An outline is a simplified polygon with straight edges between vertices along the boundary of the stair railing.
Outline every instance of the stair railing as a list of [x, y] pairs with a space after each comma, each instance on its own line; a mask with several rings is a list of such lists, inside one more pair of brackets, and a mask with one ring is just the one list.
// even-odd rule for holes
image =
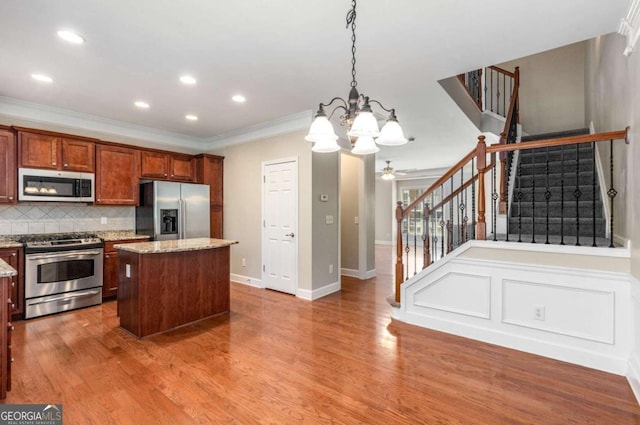
[[[487, 240], [487, 201], [489, 205], [490, 233], [496, 241], [498, 230], [496, 220], [500, 199], [496, 157], [515, 151], [592, 143], [609, 141], [609, 188], [606, 192], [611, 204], [609, 226], [610, 242], [609, 246], [613, 248], [613, 205], [617, 192], [613, 183], [614, 170], [613, 151], [613, 140], [624, 140], [628, 143], [628, 128], [624, 130], [512, 144], [500, 142], [486, 147], [485, 136], [479, 136], [476, 148], [472, 150], [408, 206], [399, 201], [396, 208], [397, 234], [395, 274], [395, 303], [400, 304], [400, 288], [402, 283], [469, 240]], [[521, 206], [522, 198], [515, 195], [513, 202]]]
[[[519, 67], [516, 67], [513, 76], [513, 87], [510, 98], [510, 103], [505, 123], [504, 129], [500, 136], [500, 145], [516, 143], [518, 135], [519, 111], [519, 90], [520, 74]], [[500, 160], [500, 193], [499, 214], [506, 214], [508, 207], [509, 193], [508, 189], [509, 175], [513, 158], [513, 152], [502, 152], [499, 154]]]
[[514, 91], [519, 85], [518, 67], [514, 73], [496, 66], [488, 66], [485, 72], [485, 81], [484, 88], [485, 92], [484, 109], [506, 118], [510, 111], [509, 106], [511, 105]]
[[476, 70], [470, 71], [463, 74], [459, 74], [457, 77], [464, 86], [478, 108], [482, 111], [483, 109], [483, 88], [482, 81], [483, 69], [478, 69]]

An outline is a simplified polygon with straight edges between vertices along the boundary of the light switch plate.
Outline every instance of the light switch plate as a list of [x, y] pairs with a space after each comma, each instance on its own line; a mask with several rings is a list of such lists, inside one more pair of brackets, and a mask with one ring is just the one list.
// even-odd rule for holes
[[326, 224], [333, 224], [334, 222], [334, 217], [331, 215], [327, 215], [326, 218]]
[[131, 276], [131, 268], [130, 264], [126, 264], [125, 267], [125, 276], [128, 278], [132, 277]]

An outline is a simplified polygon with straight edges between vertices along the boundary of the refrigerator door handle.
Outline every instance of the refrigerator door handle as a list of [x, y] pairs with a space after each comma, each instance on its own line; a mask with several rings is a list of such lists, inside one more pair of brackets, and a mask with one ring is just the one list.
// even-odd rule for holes
[[187, 235], [186, 229], [187, 219], [187, 203], [185, 199], [181, 199], [182, 205], [182, 216], [183, 224], [182, 228], [183, 230], [182, 235], [182, 239], [186, 239]]

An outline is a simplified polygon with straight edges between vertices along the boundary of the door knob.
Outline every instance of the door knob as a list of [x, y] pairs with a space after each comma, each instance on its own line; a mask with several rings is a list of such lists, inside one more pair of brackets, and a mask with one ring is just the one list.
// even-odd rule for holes
[[294, 237], [295, 235], [293, 232], [291, 233], [285, 234], [285, 236]]

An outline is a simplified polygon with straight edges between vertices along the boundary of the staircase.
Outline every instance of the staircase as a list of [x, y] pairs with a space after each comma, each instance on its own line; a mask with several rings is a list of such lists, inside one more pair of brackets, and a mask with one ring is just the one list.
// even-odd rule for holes
[[[585, 144], [524, 150], [520, 152], [515, 173], [515, 183], [508, 221], [509, 240], [532, 242], [566, 243], [579, 245], [608, 246], [610, 242], [606, 238], [606, 222], [595, 162], [594, 144]], [[576, 130], [523, 137], [521, 143], [589, 134], [588, 128]]]

